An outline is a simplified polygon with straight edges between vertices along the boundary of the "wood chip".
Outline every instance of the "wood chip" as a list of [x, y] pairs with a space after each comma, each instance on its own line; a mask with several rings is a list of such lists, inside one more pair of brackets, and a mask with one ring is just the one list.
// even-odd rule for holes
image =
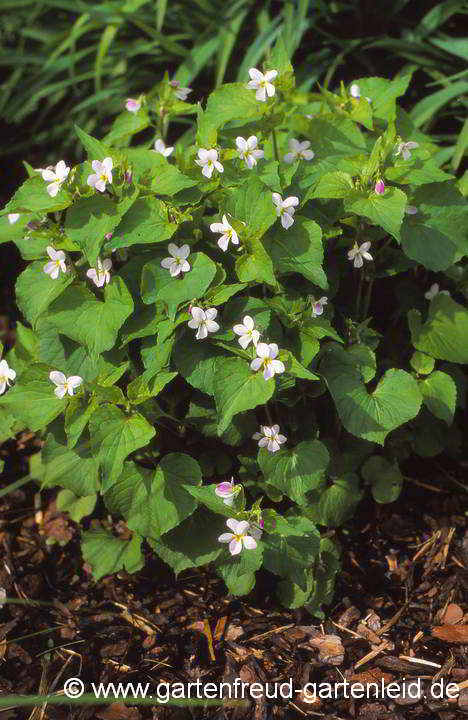
[[445, 625], [436, 626], [431, 628], [431, 635], [436, 638], [447, 643], [460, 644], [468, 644], [468, 624], [462, 625], [453, 625], [447, 624]]
[[464, 616], [464, 613], [460, 606], [454, 603], [450, 603], [445, 610], [443, 614], [440, 619], [442, 624], [448, 624], [450, 625], [458, 623], [462, 621]]
[[340, 637], [336, 635], [323, 635], [316, 638], [309, 637], [307, 643], [307, 644], [319, 649], [318, 660], [326, 664], [339, 665], [343, 662], [345, 652]]

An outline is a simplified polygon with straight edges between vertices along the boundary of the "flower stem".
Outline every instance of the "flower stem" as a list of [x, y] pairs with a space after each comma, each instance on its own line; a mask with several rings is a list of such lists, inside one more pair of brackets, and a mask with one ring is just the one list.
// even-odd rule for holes
[[273, 421], [273, 419], [269, 408], [267, 404], [265, 404], [265, 410], [270, 427], [274, 424]]
[[363, 283], [364, 277], [364, 271], [362, 267], [359, 272], [359, 277], [358, 288], [356, 298], [356, 319], [359, 319], [362, 294]]
[[272, 132], [272, 136], [274, 152], [275, 158], [278, 163], [280, 162], [279, 155], [278, 145], [277, 140], [276, 131], [273, 127]]
[[374, 282], [374, 277], [371, 277], [368, 283], [367, 287], [363, 306], [362, 319], [365, 319], [367, 315], [369, 308], [371, 297], [372, 290]]

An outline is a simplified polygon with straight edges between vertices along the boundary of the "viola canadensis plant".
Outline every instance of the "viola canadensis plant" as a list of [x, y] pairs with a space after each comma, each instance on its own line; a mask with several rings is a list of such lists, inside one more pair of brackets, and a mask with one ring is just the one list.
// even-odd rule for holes
[[[463, 438], [457, 419], [465, 404], [468, 323], [466, 258], [468, 251], [466, 188], [443, 165], [445, 156], [397, 104], [412, 82], [409, 73], [393, 79], [359, 77], [350, 87], [306, 93], [295, 89], [293, 69], [280, 38], [264, 69], [251, 68], [244, 82], [220, 85], [201, 107], [185, 101], [191, 91], [166, 76], [156, 88], [135, 99], [122, 99], [122, 110], [105, 137], [97, 138], [75, 128], [88, 158], [72, 168], [59, 156], [55, 166], [38, 171], [27, 165], [29, 176], [0, 214], [0, 241], [14, 241], [28, 265], [15, 282], [19, 312], [15, 343], [0, 360], [0, 429], [3, 440], [27, 428], [43, 438], [42, 451], [31, 459], [31, 475], [44, 487], [61, 486], [58, 503], [76, 522], [93, 513], [99, 495], [109, 516], [127, 521], [128, 537], [114, 536], [109, 521], [94, 519], [82, 533], [82, 552], [96, 579], [123, 568], [132, 573], [144, 565], [144, 553], [154, 552], [177, 573], [210, 563], [234, 595], [249, 593], [261, 568], [278, 576], [277, 593], [285, 607], [303, 607], [320, 618], [323, 604], [331, 601], [340, 552], [333, 529], [349, 521], [366, 491], [380, 504], [395, 501], [403, 486], [405, 463], [414, 456], [432, 457], [444, 451], [456, 458]], [[173, 119], [185, 113], [194, 130], [179, 137]], [[155, 126], [155, 136], [141, 142], [141, 132]]]

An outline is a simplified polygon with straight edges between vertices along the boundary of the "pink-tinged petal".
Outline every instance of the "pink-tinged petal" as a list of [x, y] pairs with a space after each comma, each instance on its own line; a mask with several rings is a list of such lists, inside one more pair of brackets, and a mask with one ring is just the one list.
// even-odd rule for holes
[[170, 271], [170, 275], [173, 277], [176, 277], [181, 271], [181, 266], [175, 262], [171, 265]]
[[223, 500], [224, 504], [230, 507], [231, 506], [234, 504], [234, 496], [229, 496], [231, 497], [228, 497]]
[[238, 245], [239, 243], [239, 239], [237, 234], [235, 230], [232, 230], [231, 233], [231, 240], [234, 245]]
[[214, 162], [214, 166], [218, 171], [218, 172], [222, 173], [224, 172], [224, 168], [222, 164], [218, 161], [216, 161]]
[[111, 172], [113, 168], [113, 162], [111, 157], [107, 157], [103, 160], [102, 165], [106, 173], [110, 176]]
[[271, 428], [272, 431], [275, 435], [279, 432], [279, 428], [280, 429], [278, 424], [274, 424]]
[[252, 169], [256, 164], [256, 160], [255, 159], [252, 155], [248, 155], [245, 159], [245, 163], [248, 168], [248, 169]]
[[268, 451], [273, 453], [278, 451], [279, 449], [280, 451], [280, 446], [277, 442], [276, 439], [270, 439], [268, 445]]
[[244, 350], [247, 348], [251, 340], [252, 339], [250, 335], [242, 335], [238, 340], [239, 343]]
[[104, 179], [99, 178], [96, 182], [94, 186], [96, 190], [97, 190], [100, 192], [104, 192], [106, 187], [106, 183]]
[[165, 269], [170, 269], [175, 262], [174, 258], [170, 257], [168, 257], [161, 260], [161, 266]]
[[372, 261], [373, 259], [372, 255], [371, 254], [367, 252], [363, 252], [362, 255], [363, 258], [369, 261]]
[[254, 149], [253, 151], [252, 149], [252, 154], [255, 159], [260, 159], [264, 158], [264, 151], [260, 149]]
[[[249, 531], [252, 537], [256, 540], [260, 540], [264, 531], [260, 528], [255, 526], [252, 526]], [[263, 523], [263, 520], [260, 520], [260, 523]], [[254, 549], [252, 548], [247, 548], [250, 549]]]
[[275, 374], [272, 366], [269, 362], [264, 368], [263, 376], [265, 380], [267, 380], [271, 379], [274, 375]]
[[245, 334], [246, 330], [245, 331], [245, 326], [241, 324], [236, 324], [233, 328], [234, 333], [241, 336]]
[[215, 320], [213, 319], [217, 316], [218, 312], [216, 308], [208, 308], [205, 312], [206, 319], [209, 320]]
[[109, 271], [112, 267], [112, 260], [109, 258], [105, 258], [102, 264], [102, 266], [105, 271]]
[[285, 372], [285, 367], [282, 361], [277, 360], [273, 360], [270, 364], [271, 364], [273, 370], [275, 374], [280, 374]]
[[294, 220], [291, 214], [287, 213], [283, 213], [281, 216], [281, 222], [282, 226], [286, 229], [288, 229], [293, 225], [294, 221]]
[[297, 158], [297, 154], [292, 152], [285, 155], [284, 154], [283, 160], [288, 164], [292, 164]]
[[308, 161], [314, 158], [315, 154], [312, 150], [304, 150], [302, 154], [304, 159]]
[[272, 81], [277, 77], [278, 73], [276, 70], [268, 70], [264, 75], [264, 77], [267, 82], [271, 82]]
[[201, 339], [205, 339], [208, 335], [208, 330], [206, 324], [207, 323], [203, 323], [199, 326], [197, 334], [196, 332], [196, 338], [197, 340]]
[[247, 139], [247, 146], [250, 150], [254, 150], [257, 146], [258, 141], [256, 136], [254, 134]]
[[227, 250], [229, 242], [229, 238], [227, 235], [223, 235], [217, 242], [218, 245], [225, 253]]
[[55, 277], [59, 276], [58, 275], [58, 268], [55, 262], [51, 261], [44, 266], [44, 272], [52, 277], [52, 273], [56, 272]]
[[250, 68], [248, 72], [250, 77], [253, 81], [257, 83], [263, 81], [264, 77], [263, 73], [258, 70], [258, 69], [254, 68]]
[[213, 165], [211, 165], [205, 164], [202, 170], [202, 174], [209, 179], [210, 179], [213, 173], [214, 168]]
[[209, 160], [214, 163], [218, 158], [218, 153], [216, 149], [209, 149], [211, 150], [207, 150], [206, 156], [208, 160]]
[[57, 251], [51, 246], [47, 246], [46, 249], [46, 251], [51, 260], [55, 260], [59, 259], [59, 256], [58, 251]]
[[252, 439], [257, 440], [259, 440], [263, 438], [263, 435], [261, 433], [257, 432], [256, 431], [252, 437]]
[[241, 541], [234, 538], [230, 543], [229, 546], [229, 550], [232, 556], [236, 555], [240, 553], [242, 549], [242, 543]]
[[218, 537], [218, 541], [222, 543], [230, 543], [233, 538], [233, 534], [231, 533], [223, 533]]
[[258, 343], [256, 350], [257, 352], [257, 356], [260, 358], [269, 358], [270, 356], [270, 348], [268, 344], [264, 343]]
[[179, 248], [178, 253], [179, 257], [182, 259], [186, 259], [189, 257], [190, 253], [190, 247], [188, 244], [184, 244]]
[[284, 444], [287, 440], [286, 436], [282, 435], [283, 434], [278, 434], [276, 440], [277, 438], [277, 442], [281, 444]]
[[273, 433], [272, 430], [272, 428], [268, 426], [262, 426], [262, 431], [266, 439], [267, 438], [271, 438]]
[[254, 346], [257, 346], [259, 338], [260, 338], [260, 332], [257, 330], [253, 330], [251, 334]]
[[202, 163], [206, 163], [208, 159], [208, 150], [203, 148], [202, 148], [198, 150], [198, 157]]
[[279, 350], [278, 345], [275, 343], [270, 343], [269, 346], [270, 355], [269, 353], [270, 358], [276, 358], [278, 354]]
[[295, 196], [291, 196], [287, 198], [286, 198], [283, 203], [283, 208], [290, 208], [299, 204], [299, 199]]
[[97, 175], [101, 174], [102, 170], [102, 166], [101, 162], [97, 160], [93, 160], [91, 164], [92, 164], [92, 168], [95, 172]]
[[350, 87], [350, 92], [351, 96], [357, 99], [361, 98], [360, 97], [360, 89], [358, 85], [356, 84], [352, 84]]
[[362, 257], [358, 254], [357, 254], [354, 260], [354, 267], [359, 268], [361, 268], [363, 265], [363, 261]]
[[56, 175], [54, 171], [47, 169], [46, 169], [42, 171], [42, 177], [45, 181], [50, 182], [56, 181]]
[[262, 367], [263, 363], [263, 362], [260, 358], [256, 358], [251, 362], [250, 366], [252, 370], [257, 371]]
[[414, 141], [408, 141], [406, 144], [406, 148], [410, 150], [413, 149], [415, 149], [419, 147], [419, 143]]
[[242, 540], [245, 549], [254, 549], [257, 547], [257, 543], [255, 539], [253, 537], [249, 536], [245, 536]]
[[93, 281], [97, 286], [98, 284], [98, 279], [97, 272], [94, 268], [90, 268], [86, 273], [87, 277]]
[[256, 98], [258, 101], [265, 102], [266, 100], [266, 91], [264, 87], [261, 87], [257, 89], [256, 94]]
[[208, 332], [215, 333], [220, 329], [220, 327], [218, 323], [212, 320], [207, 320], [206, 323], [206, 327], [208, 331]]
[[65, 396], [66, 392], [67, 392], [65, 387], [63, 386], [59, 386], [55, 388], [54, 393], [57, 397], [61, 399]]
[[254, 326], [254, 321], [251, 316], [247, 316], [249, 315], [245, 316], [244, 315], [243, 322], [244, 326], [248, 329], [246, 330], [253, 330]]
[[51, 371], [49, 374], [49, 378], [54, 384], [59, 385], [64, 385], [66, 382], [66, 377], [63, 372], [57, 371]]
[[196, 307], [193, 307], [191, 312], [192, 316], [197, 322], [201, 322], [205, 320], [206, 318], [205, 311], [200, 308]]
[[49, 184], [46, 188], [47, 191], [50, 197], [55, 197], [58, 193], [60, 188], [60, 184], [56, 180], [56, 182]]
[[282, 199], [280, 194], [275, 192], [276, 193], [272, 193], [272, 200], [274, 204], [278, 207], [280, 207], [282, 204]]
[[215, 233], [224, 233], [225, 227], [223, 223], [214, 223], [210, 224], [210, 230]]
[[270, 440], [266, 437], [262, 437], [259, 441], [258, 445], [261, 447], [264, 447], [268, 445], [269, 441]]
[[239, 521], [238, 521], [234, 518], [230, 518], [226, 521], [226, 525], [234, 532], [232, 533], [238, 534], [238, 527]]
[[359, 249], [360, 251], [361, 252], [369, 250], [370, 246], [371, 248], [371, 242], [369, 241], [365, 241], [367, 242], [362, 243]]
[[168, 245], [168, 252], [176, 259], [179, 255], [179, 247], [174, 243], [170, 242]]
[[56, 175], [60, 178], [64, 177], [64, 176], [68, 175], [69, 170], [70, 169], [66, 167], [65, 161], [61, 160], [57, 163], [55, 170]]
[[99, 175], [95, 174], [90, 174], [87, 178], [87, 184], [92, 187], [94, 188], [96, 184], [96, 183], [99, 179]]
[[267, 83], [265, 87], [266, 93], [268, 96], [269, 97], [273, 97], [275, 94], [275, 87], [273, 84], [269, 83]]
[[199, 324], [195, 319], [194, 321], [193, 319], [188, 321], [188, 326], [192, 329], [198, 329], [199, 325]]
[[189, 271], [191, 267], [188, 261], [184, 261], [180, 266], [180, 268], [181, 272], [185, 273]]
[[13, 224], [16, 223], [20, 216], [20, 214], [18, 213], [9, 213], [8, 216], [8, 220], [9, 224]]
[[239, 151], [245, 151], [246, 149], [247, 144], [244, 138], [240, 136], [239, 135], [236, 139], [236, 145]]
[[236, 534], [242, 534], [246, 532], [249, 528], [250, 527], [250, 523], [248, 521], [244, 520], [238, 522], [237, 527]]

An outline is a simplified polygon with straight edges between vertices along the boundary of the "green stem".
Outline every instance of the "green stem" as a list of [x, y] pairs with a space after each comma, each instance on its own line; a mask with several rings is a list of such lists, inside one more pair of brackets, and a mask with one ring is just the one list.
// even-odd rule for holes
[[274, 424], [272, 416], [269, 408], [267, 404], [265, 404], [265, 410], [270, 427]]
[[362, 267], [359, 272], [359, 278], [357, 294], [356, 299], [356, 319], [359, 319], [360, 313], [360, 309], [362, 294], [363, 283], [364, 277], [364, 270]]
[[362, 315], [362, 319], [366, 318], [368, 313], [371, 297], [372, 290], [374, 282], [374, 278], [372, 277], [369, 281], [367, 286], [366, 291], [364, 302]]
[[274, 151], [275, 158], [278, 163], [280, 163], [279, 153], [277, 139], [276, 132], [274, 128], [272, 131], [272, 136]]

